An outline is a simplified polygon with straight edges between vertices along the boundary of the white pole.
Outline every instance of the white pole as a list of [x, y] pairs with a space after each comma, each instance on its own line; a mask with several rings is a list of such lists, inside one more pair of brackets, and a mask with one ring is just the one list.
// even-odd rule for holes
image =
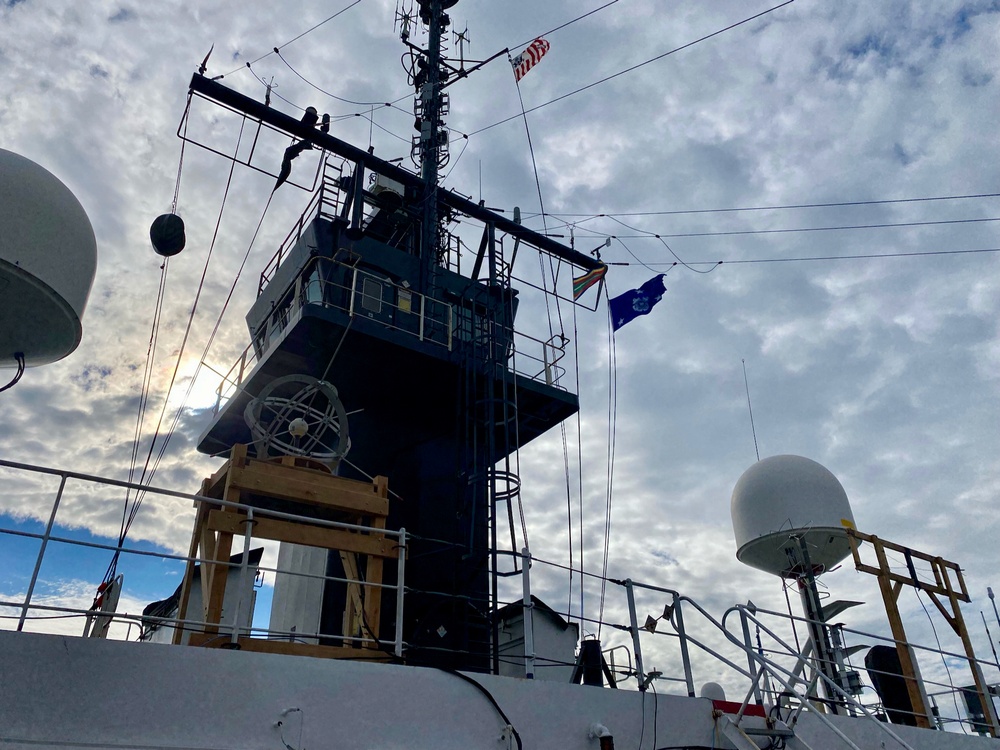
[[406, 528], [400, 528], [399, 533], [397, 568], [396, 603], [395, 646], [395, 655], [401, 658], [403, 651], [403, 611], [405, 587]]
[[535, 655], [533, 637], [533, 604], [531, 600], [530, 585], [530, 574], [531, 558], [528, 548], [524, 547], [522, 551], [523, 624], [524, 632], [525, 674], [526, 679], [533, 679], [535, 668]]

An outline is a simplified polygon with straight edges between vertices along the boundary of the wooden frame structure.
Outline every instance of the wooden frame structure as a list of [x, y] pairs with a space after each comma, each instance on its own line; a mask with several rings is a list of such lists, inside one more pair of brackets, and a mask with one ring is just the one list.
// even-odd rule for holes
[[[244, 510], [214, 504], [206, 500], [195, 500], [197, 511], [188, 557], [202, 559], [201, 573], [204, 631], [192, 634], [190, 645], [229, 647], [232, 640], [220, 632], [233, 537], [246, 535], [246, 523], [252, 523], [251, 538], [297, 544], [339, 552], [347, 580], [342, 647], [238, 636], [238, 646], [246, 650], [338, 658], [375, 658], [381, 654], [377, 642], [380, 622], [383, 566], [385, 560], [399, 558], [396, 540], [376, 530], [385, 529], [388, 512], [388, 480], [377, 476], [369, 483], [332, 476], [326, 467], [312, 460], [287, 456], [266, 461], [248, 457], [246, 445], [234, 445], [229, 460], [214, 474], [203, 481], [199, 495], [272, 511], [314, 515], [318, 518], [368, 527], [368, 532], [310, 524], [307, 518], [294, 521], [253, 514], [252, 522]], [[195, 568], [194, 560], [188, 561], [178, 603], [178, 620], [186, 620]], [[181, 643], [182, 628], [176, 629], [173, 643]], [[355, 638], [370, 639], [355, 645]]]
[[[961, 569], [958, 564], [849, 528], [847, 533], [856, 569], [877, 577], [913, 711], [918, 726], [928, 728], [932, 726], [926, 695], [920, 678], [912, 648], [907, 640], [898, 605], [898, 598], [904, 585], [925, 592], [963, 643], [978, 695], [986, 715], [987, 729], [992, 737], [1000, 737], [1000, 727], [987, 684], [976, 657], [960, 608], [960, 602], [971, 602]], [[889, 566], [886, 550], [902, 554], [908, 570], [908, 576], [893, 572]], [[865, 564], [859, 555], [862, 543], [870, 543], [876, 556], [877, 566]], [[930, 565], [933, 582], [919, 579], [914, 560]]]

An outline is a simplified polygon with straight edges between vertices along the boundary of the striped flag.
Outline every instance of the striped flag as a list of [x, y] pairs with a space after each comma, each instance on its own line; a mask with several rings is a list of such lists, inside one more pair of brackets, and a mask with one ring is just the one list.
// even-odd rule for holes
[[516, 81], [520, 81], [523, 76], [533, 67], [534, 67], [550, 48], [550, 43], [540, 37], [531, 42], [525, 50], [511, 60]]
[[608, 268], [605, 264], [600, 267], [590, 271], [584, 275], [573, 279], [573, 297], [574, 301], [584, 294], [589, 288], [603, 280], [607, 272]]

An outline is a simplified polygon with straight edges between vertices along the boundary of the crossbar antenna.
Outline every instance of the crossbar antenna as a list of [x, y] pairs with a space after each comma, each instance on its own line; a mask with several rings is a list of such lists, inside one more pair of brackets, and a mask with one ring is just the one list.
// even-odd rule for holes
[[471, 39], [469, 35], [469, 30], [467, 24], [466, 27], [463, 31], [455, 32], [455, 41], [459, 48], [460, 70], [464, 70], [464, 47], [466, 43], [471, 47]]

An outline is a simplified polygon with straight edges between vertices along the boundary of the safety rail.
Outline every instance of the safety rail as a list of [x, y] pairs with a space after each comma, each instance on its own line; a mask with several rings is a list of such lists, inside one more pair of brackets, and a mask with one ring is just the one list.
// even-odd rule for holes
[[[188, 493], [80, 473], [0, 460], [7, 487], [22, 487], [25, 495], [37, 496], [46, 482], [52, 502], [43, 530], [27, 528], [16, 520], [0, 530], [0, 536], [36, 541], [39, 545], [23, 590], [0, 590], [0, 620], [15, 628], [67, 633], [66, 622], [86, 623], [104, 618], [112, 623], [108, 637], [131, 640], [138, 625], [140, 641], [159, 628], [203, 633], [214, 624], [195, 617], [178, 617], [176, 612], [136, 611], [143, 601], [168, 598], [169, 592], [158, 588], [170, 575], [150, 579], [142, 561], [157, 560], [170, 568], [193, 563], [222, 565], [239, 574], [241, 593], [257, 571], [380, 589], [396, 596], [396, 631], [391, 644], [358, 634], [274, 630], [257, 623], [244, 612], [251, 604], [239, 596], [222, 624], [214, 623], [220, 639], [238, 643], [240, 637], [364, 643], [402, 657], [407, 649], [402, 630], [405, 587], [405, 551], [412, 538], [403, 530], [395, 531], [300, 516]], [[683, 695], [696, 696], [696, 671], [716, 675], [719, 664], [726, 666], [728, 689], [738, 690], [740, 710], [733, 720], [737, 727], [751, 704], [764, 705], [773, 718], [792, 728], [803, 711], [810, 711], [823, 723], [835, 702], [839, 712], [860, 718], [878, 719], [879, 729], [901, 747], [909, 747], [884, 719], [883, 706], [868, 684], [855, 691], [826, 677], [815, 657], [796, 640], [795, 628], [813, 624], [808, 618], [746, 604], [733, 606], [717, 619], [694, 600], [668, 588], [634, 581], [608, 578], [611, 590], [621, 592], [608, 609], [626, 621], [588, 619], [573, 613], [550, 610], [590, 631], [602, 625], [611, 633], [623, 634], [624, 642], [608, 638], [606, 655], [627, 651], [625, 658], [611, 657], [616, 683], [630, 682], [639, 691], [654, 689], [656, 685], [675, 684]], [[249, 555], [237, 554], [228, 564], [173, 552], [166, 548], [152, 549], [147, 541], [121, 542], [72, 531], [79, 526], [79, 510], [84, 503], [120, 489], [146, 493], [144, 509], [161, 517], [178, 517], [190, 501], [239, 510], [250, 519], [267, 517], [339, 529], [383, 534], [398, 540], [397, 583], [372, 583], [346, 576], [318, 575], [250, 561]], [[60, 587], [68, 569], [77, 578], [87, 578], [85, 568], [66, 563], [65, 550], [76, 550], [81, 556], [121, 554], [118, 570], [132, 579], [117, 610], [104, 611], [93, 603], [104, 564], [85, 588], [68, 592]], [[988, 728], [974, 717], [961, 716], [962, 685], [924, 677], [938, 729], [983, 732]], [[543, 567], [566, 571], [565, 566], [534, 557], [526, 549], [513, 554], [521, 559], [521, 597], [526, 627], [531, 628], [532, 609], [531, 578]], [[837, 626], [852, 642], [897, 644], [888, 636]], [[566, 664], [535, 653], [529, 639], [522, 660], [527, 674], [544, 665]], [[965, 655], [909, 642], [913, 650], [957, 662]], [[1000, 663], [980, 660], [981, 666], [1000, 671]], [[651, 658], [659, 660], [660, 669], [648, 666]], [[956, 716], [948, 715], [948, 706], [953, 700]], [[46, 584], [51, 593], [39, 594]]]
[[[330, 259], [316, 257], [307, 262], [291, 283], [282, 303], [271, 315], [266, 325], [258, 334], [256, 343], [248, 345], [225, 374], [217, 387], [213, 414], [217, 415], [224, 402], [237, 392], [255, 365], [309, 306], [338, 310], [352, 317], [359, 316], [374, 320], [385, 328], [452, 351], [463, 334], [459, 329], [458, 314], [454, 305], [421, 294], [357, 266]], [[560, 388], [566, 370], [559, 363], [564, 356], [568, 338], [556, 336], [544, 341], [515, 330], [508, 354], [508, 367], [528, 379]], [[332, 280], [338, 276], [346, 280], [342, 282]], [[379, 292], [366, 293], [377, 286]]]
[[[734, 723], [738, 726], [751, 703], [766, 707], [771, 718], [793, 728], [803, 710], [811, 712], [851, 748], [858, 747], [825, 718], [835, 701], [841, 713], [874, 722], [898, 747], [910, 747], [898, 734], [874, 688], [865, 683], [857, 694], [825, 676], [817, 659], [796, 640], [795, 628], [812, 623], [808, 618], [756, 607], [751, 603], [731, 607], [718, 620], [694, 600], [668, 588], [633, 581], [606, 579], [622, 593], [625, 604], [609, 604], [609, 611], [626, 614], [627, 622], [599, 621], [557, 611], [564, 619], [579, 621], [582, 627], [625, 633], [631, 648], [627, 660], [613, 657], [623, 646], [612, 638], [604, 652], [619, 683], [626, 680], [641, 692], [663, 683], [673, 683], [689, 696], [695, 696], [695, 672], [715, 674], [720, 663], [726, 668], [728, 688], [739, 691], [735, 705], [741, 706]], [[963, 716], [959, 704], [966, 689], [959, 684], [922, 677], [932, 699], [937, 729], [985, 734], [989, 726], [975, 716]], [[838, 631], [867, 644], [881, 643], [893, 646], [897, 643], [890, 637], [837, 625]], [[909, 642], [910, 648], [938, 659], [965, 660], [966, 654]], [[536, 567], [549, 566], [565, 570], [564, 566], [531, 557], [525, 549], [523, 559]], [[980, 665], [1000, 672], [1000, 663], [978, 659]], [[859, 673], [896, 675], [863, 667]], [[665, 638], [674, 642], [672, 649], [652, 640]], [[845, 671], [855, 671], [848, 656], [844, 656]], [[955, 715], [948, 715], [946, 703], [953, 700]], [[834, 696], [834, 701], [821, 695], [821, 686]], [[649, 666], [650, 656], [658, 660], [659, 668]], [[524, 602], [528, 602], [530, 593], [525, 582]], [[522, 565], [526, 583], [529, 564]], [[641, 592], [646, 601], [637, 603]]]
[[[766, 655], [786, 673], [793, 684], [808, 685], [807, 674], [812, 673], [813, 689], [820, 684], [850, 713], [868, 714], [874, 712], [883, 720], [886, 710], [877, 695], [874, 687], [860, 681], [860, 669], [856, 670], [845, 657], [840, 665], [841, 679], [839, 684], [823, 674], [817, 659], [803, 656], [803, 650], [794, 648], [763, 623], [764, 616], [792, 624], [823, 625], [807, 618], [764, 609], [748, 604], [733, 609], [740, 611], [740, 619], [753, 621], [762, 632], [766, 633], [775, 645], [769, 648], [750, 643], [748, 633], [744, 633], [744, 647], [754, 649], [759, 656]], [[952, 717], [942, 714], [940, 702], [933, 701], [933, 722], [940, 730], [956, 724], [963, 732], [967, 727], [980, 734], [988, 730], [988, 724], [972, 716], [961, 717], [958, 702], [968, 688], [922, 676], [920, 682], [922, 689], [935, 688], [928, 696], [934, 698], [949, 696], [953, 698], [956, 716]], [[838, 651], [842, 654], [848, 652], [843, 634], [858, 636], [860, 648], [878, 645], [891, 646], [894, 650], [900, 645], [942, 660], [967, 660], [967, 654], [944, 650], [939, 645], [927, 646], [912, 642], [901, 643], [889, 637], [850, 628], [839, 624], [829, 627], [841, 640]], [[898, 673], [879, 670], [866, 665], [863, 670], [871, 676], [886, 677], [905, 681], [909, 679]], [[923, 715], [897, 707], [887, 709], [898, 716], [909, 715], [915, 719]], [[1000, 663], [976, 659], [979, 665], [1000, 670]], [[859, 675], [856, 690], [852, 691], [847, 678], [852, 673]], [[772, 692], [768, 699], [773, 703], [779, 703], [781, 696]], [[818, 698], [813, 694], [811, 702], [829, 703], [830, 699]]]
[[[87, 474], [0, 460], [0, 469], [12, 471], [20, 480], [32, 483], [50, 476], [59, 480], [46, 525], [41, 533], [21, 529], [0, 527], [0, 535], [38, 540], [39, 547], [28, 584], [22, 597], [11, 591], [0, 591], [0, 613], [0, 622], [16, 620], [16, 631], [23, 631], [27, 624], [77, 620], [88, 623], [99, 618], [128, 627], [123, 635], [120, 628], [107, 628], [110, 638], [130, 640], [133, 625], [140, 628], [139, 640], [147, 640], [151, 630], [165, 626], [192, 634], [229, 630], [216, 637], [238, 644], [241, 637], [317, 642], [334, 640], [352, 644], [367, 644], [398, 658], [407, 650], [402, 631], [405, 585], [406, 532], [322, 519], [274, 510], [268, 510], [230, 501]], [[377, 534], [396, 539], [397, 583], [376, 583], [357, 578], [320, 575], [250, 563], [249, 549], [243, 549], [237, 561], [224, 562], [169, 552], [143, 549], [141, 543], [106, 543], [54, 533], [57, 527], [76, 528], [80, 523], [76, 520], [61, 524], [59, 512], [73, 509], [74, 501], [67, 488], [71, 482], [81, 484], [92, 491], [128, 490], [143, 494], [143, 502], [162, 513], [165, 509], [156, 505], [170, 504], [166, 511], [177, 514], [181, 509], [173, 500], [187, 500], [246, 513], [247, 539], [255, 519], [266, 518], [339, 530]], [[240, 572], [238, 594], [222, 625], [198, 619], [101, 609], [96, 603], [100, 594], [99, 581], [94, 581], [88, 592], [78, 591], [37, 601], [36, 589], [47, 581], [40, 575], [46, 563], [46, 554], [58, 545], [70, 548], [160, 560], [164, 563], [222, 566]], [[277, 574], [339, 583], [394, 592], [396, 612], [395, 634], [391, 643], [355, 634], [274, 630], [253, 624], [253, 606], [243, 600], [251, 566], [255, 572]], [[137, 602], [168, 592], [148, 590], [128, 593], [130, 600]], [[64, 581], [58, 577], [48, 581], [50, 587], [58, 591]], [[117, 569], [125, 575], [129, 574], [129, 567], [120, 563]], [[67, 568], [78, 575], [80, 569], [71, 565]], [[172, 581], [167, 576], [156, 582]]]
[[332, 220], [337, 216], [343, 205], [342, 191], [340, 187], [345, 161], [333, 162], [328, 158], [323, 165], [323, 178], [319, 188], [313, 193], [309, 202], [273, 256], [265, 265], [260, 275], [257, 294], [259, 296], [270, 281], [293, 246], [301, 238], [302, 232], [316, 216]]

